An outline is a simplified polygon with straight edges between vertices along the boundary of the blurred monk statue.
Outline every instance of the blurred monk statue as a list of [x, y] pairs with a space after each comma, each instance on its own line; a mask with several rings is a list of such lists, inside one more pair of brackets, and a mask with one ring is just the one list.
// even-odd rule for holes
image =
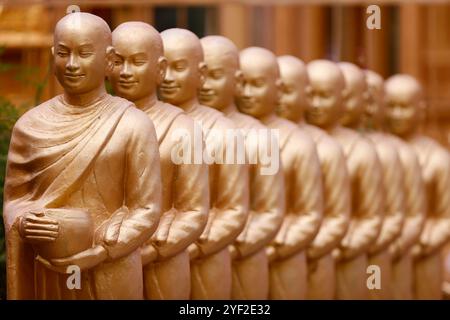
[[[393, 233], [397, 231], [395, 226], [398, 221], [393, 214], [396, 207], [401, 208], [400, 199], [401, 193], [398, 194], [395, 188], [397, 179], [401, 178], [403, 193], [403, 200], [404, 222], [399, 234], [389, 246], [389, 251], [384, 253], [385, 257], [389, 254], [391, 261], [391, 275], [386, 278], [386, 268], [382, 266], [382, 291], [372, 290], [374, 297], [386, 299], [413, 299], [413, 267], [411, 253], [411, 249], [418, 240], [425, 221], [425, 208], [426, 202], [422, 177], [416, 173], [421, 171], [417, 158], [412, 148], [402, 140], [384, 130], [385, 109], [384, 102], [384, 80], [380, 75], [370, 70], [365, 70], [365, 77], [367, 85], [366, 97], [367, 101], [362, 118], [362, 128], [375, 144], [384, 170], [385, 201], [386, 215], [383, 223], [382, 234], [391, 220], [392, 226], [389, 230]], [[386, 153], [381, 150], [381, 145], [388, 142], [393, 145], [398, 154], [401, 168], [396, 171], [388, 170], [391, 166], [387, 160]], [[371, 263], [381, 265], [381, 261], [377, 263], [376, 254], [371, 257]], [[381, 234], [377, 241], [379, 244], [383, 238]], [[401, 171], [402, 177], [397, 175]]]
[[367, 282], [368, 253], [380, 233], [382, 220], [382, 183], [381, 179], [382, 173], [378, 157], [372, 143], [356, 131], [343, 127], [339, 123], [340, 119], [344, 113], [344, 94], [346, 86], [344, 77], [338, 66], [333, 62], [325, 60], [316, 60], [307, 64], [307, 68], [311, 87], [311, 102], [306, 109], [306, 118], [309, 123], [316, 125], [327, 131], [332, 137], [338, 141], [344, 152], [352, 190], [352, 211], [349, 228], [338, 249], [333, 252], [337, 263], [337, 299], [368, 299]]
[[[191, 259], [191, 299], [231, 299], [232, 277], [231, 254], [228, 247], [234, 242], [243, 229], [247, 220], [249, 192], [248, 187], [248, 167], [243, 164], [214, 161], [209, 166], [210, 209], [206, 227], [197, 241], [189, 247]], [[188, 30], [180, 29], [170, 29], [161, 33], [164, 49], [164, 54], [168, 64], [164, 80], [159, 88], [159, 93], [163, 101], [176, 105], [182, 109], [200, 125], [205, 141], [205, 150], [218, 150], [216, 156], [220, 156], [224, 153], [231, 154], [236, 151], [231, 148], [227, 148], [226, 135], [235, 131], [237, 127], [220, 112], [199, 103], [197, 93], [205, 79], [207, 69], [203, 59], [203, 52], [200, 41], [197, 36]]]
[[[233, 121], [235, 125], [243, 131], [245, 136], [245, 146], [248, 159], [256, 159], [249, 167], [249, 175], [250, 199], [249, 214], [245, 228], [231, 246], [233, 262], [232, 299], [267, 299], [269, 292], [269, 263], [265, 252], [265, 248], [275, 236], [281, 224], [284, 211], [284, 188], [283, 173], [279, 165], [274, 172], [265, 173], [264, 169], [269, 165], [259, 156], [261, 151], [268, 152], [267, 148], [271, 143], [263, 136], [257, 136], [258, 130], [269, 130], [257, 120], [238, 111], [234, 103], [234, 97], [242, 76], [239, 67], [239, 53], [237, 48], [229, 39], [219, 36], [209, 36], [201, 39], [204, 54], [204, 58], [208, 68], [206, 80], [203, 85], [199, 96], [202, 103], [224, 113], [226, 117]], [[279, 162], [279, 157], [273, 160]], [[280, 153], [277, 147], [276, 154]]]
[[279, 144], [285, 180], [286, 210], [281, 228], [267, 250], [270, 262], [270, 299], [307, 299], [307, 250], [318, 232], [322, 220], [323, 208], [323, 200], [320, 164], [314, 143], [307, 133], [297, 125], [276, 115], [276, 108], [278, 101], [278, 92], [281, 83], [277, 60], [273, 53], [265, 49], [257, 47], [250, 47], [240, 52], [240, 63], [243, 76], [243, 86], [238, 99], [238, 106], [240, 111], [259, 119], [264, 125], [279, 132]]
[[[140, 248], [150, 237], [157, 227], [160, 215], [161, 199], [161, 184], [159, 154], [155, 130], [152, 121], [129, 101], [106, 94], [104, 77], [112, 68], [114, 51], [111, 45], [111, 32], [105, 21], [89, 13], [72, 13], [61, 19], [55, 28], [53, 53], [56, 77], [64, 89], [64, 93], [33, 108], [19, 119], [13, 130], [8, 160], [5, 188], [4, 221], [6, 225], [8, 293], [9, 299], [143, 299], [143, 278]], [[71, 287], [66, 269], [81, 270], [79, 287]]]
[[178, 142], [175, 138], [176, 130], [186, 130], [194, 140], [194, 121], [178, 108], [158, 100], [156, 95], [157, 87], [164, 79], [167, 61], [163, 56], [163, 48], [161, 36], [152, 26], [142, 22], [128, 22], [120, 25], [112, 32], [113, 45], [116, 53], [115, 66], [110, 79], [116, 94], [133, 102], [138, 108], [146, 113], [155, 125], [160, 154], [163, 197], [162, 202], [162, 215], [157, 231], [142, 249], [142, 254], [144, 269], [144, 291], [146, 299], [190, 299], [190, 261], [187, 247], [199, 237], [206, 223], [209, 203], [208, 170], [206, 164], [194, 163], [194, 144], [191, 144], [191, 157], [187, 163], [176, 164], [171, 158], [172, 153]]
[[391, 77], [385, 82], [387, 125], [390, 131], [399, 136], [410, 144], [415, 151], [420, 163], [422, 176], [424, 181], [427, 199], [427, 211], [425, 224], [418, 243], [413, 249], [415, 282], [414, 287], [414, 298], [419, 299], [441, 299], [442, 295], [443, 276], [442, 261], [442, 250], [449, 238], [450, 230], [450, 158], [447, 150], [432, 139], [419, 133], [421, 118], [425, 105], [422, 87], [416, 79], [408, 75], [399, 74]]
[[[390, 254], [389, 247], [400, 235], [404, 220], [404, 194], [403, 175], [401, 163], [395, 146], [390, 140], [390, 136], [381, 132], [375, 131], [369, 128], [365, 130], [364, 126], [367, 122], [368, 118], [364, 116], [367, 102], [368, 90], [364, 72], [354, 64], [346, 62], [342, 62], [338, 64], [344, 76], [346, 83], [345, 95], [346, 95], [344, 104], [345, 108], [342, 120], [342, 124], [347, 127], [356, 131], [361, 129], [365, 137], [372, 142], [380, 161], [382, 172], [383, 210], [383, 220], [380, 233], [375, 242], [369, 250], [369, 265], [379, 266], [381, 281], [379, 288], [369, 288], [369, 296], [373, 299], [391, 299], [392, 269], [392, 260]], [[364, 118], [365, 123], [362, 123]]]
[[349, 223], [351, 208], [351, 202], [350, 186], [345, 157], [339, 144], [324, 131], [318, 127], [305, 123], [303, 116], [304, 111], [308, 102], [309, 80], [305, 64], [297, 58], [292, 56], [280, 56], [278, 60], [282, 81], [281, 96], [277, 111], [278, 115], [298, 124], [301, 130], [305, 130], [315, 141], [322, 172], [322, 180], [324, 196], [324, 217], [318, 233], [308, 250], [308, 288], [307, 295], [309, 299], [335, 299], [336, 285], [335, 263], [332, 254], [333, 249], [337, 247], [345, 235]]

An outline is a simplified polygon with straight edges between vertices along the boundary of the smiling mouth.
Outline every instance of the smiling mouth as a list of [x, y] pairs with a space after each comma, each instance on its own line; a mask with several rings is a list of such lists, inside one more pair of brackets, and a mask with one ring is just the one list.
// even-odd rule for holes
[[119, 81], [119, 85], [122, 87], [128, 88], [134, 85], [135, 84], [137, 84], [137, 81]]
[[213, 93], [200, 92], [200, 98], [204, 99], [205, 100], [210, 100], [215, 97], [215, 94]]
[[84, 77], [84, 74], [66, 74], [68, 73], [64, 74], [65, 77], [71, 79], [78, 79]]
[[177, 86], [161, 86], [160, 89], [163, 93], [172, 94], [170, 93], [174, 93], [180, 88]]

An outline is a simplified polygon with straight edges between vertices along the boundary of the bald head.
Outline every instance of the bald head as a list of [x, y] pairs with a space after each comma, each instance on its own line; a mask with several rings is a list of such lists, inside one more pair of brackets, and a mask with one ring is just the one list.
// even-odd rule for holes
[[162, 32], [161, 35], [163, 41], [164, 51], [165, 55], [179, 51], [187, 54], [198, 63], [203, 61], [203, 52], [201, 44], [199, 38], [192, 32], [188, 30], [179, 28], [172, 28]]
[[277, 115], [295, 122], [301, 121], [303, 116], [303, 111], [307, 105], [306, 92], [309, 81], [305, 65], [303, 61], [293, 56], [286, 55], [277, 58], [278, 62], [282, 84], [280, 91], [280, 99], [277, 110]]
[[152, 56], [159, 57], [163, 55], [163, 45], [161, 37], [159, 33], [155, 28], [148, 24], [143, 22], [134, 21], [130, 22], [126, 22], [121, 24], [113, 31], [112, 36], [113, 45], [115, 46], [119, 44], [126, 46], [134, 46], [138, 43], [144, 45], [148, 49]]
[[223, 111], [230, 106], [234, 104], [234, 98], [236, 91], [239, 71], [239, 56], [238, 49], [232, 41], [222, 36], [208, 36], [201, 39], [201, 43], [203, 50], [205, 62], [208, 70], [207, 75], [199, 94], [199, 99], [203, 104], [214, 108]]
[[276, 57], [273, 53], [266, 49], [257, 47], [250, 47], [240, 52], [240, 63], [243, 80], [243, 91], [239, 93], [238, 103], [238, 107], [242, 112], [260, 119], [270, 114], [274, 113], [277, 104], [279, 77], [279, 69]]
[[423, 92], [420, 83], [412, 76], [405, 74], [397, 74], [387, 79], [385, 83], [386, 118], [387, 128], [395, 134], [406, 137], [416, 131], [421, 119], [421, 113], [424, 112], [425, 104], [423, 98]]
[[227, 66], [236, 70], [239, 68], [239, 52], [235, 44], [230, 40], [222, 36], [208, 36], [201, 39], [201, 45], [203, 50], [205, 63], [209, 64], [212, 60], [219, 63], [226, 64]]
[[100, 41], [105, 44], [105, 46], [111, 45], [112, 38], [111, 37], [111, 31], [107, 23], [101, 18], [92, 14], [84, 12], [74, 12], [76, 13], [71, 13], [65, 16], [57, 22], [54, 33], [54, 44], [56, 45], [58, 40], [65, 35], [72, 35], [77, 37], [81, 36], [88, 37], [92, 37]]
[[153, 27], [146, 23], [142, 22], [127, 22], [120, 25], [113, 31], [112, 38], [115, 51], [115, 58], [113, 70], [109, 78], [116, 94], [133, 102], [140, 108], [146, 108], [145, 102], [156, 98], [156, 88], [163, 80], [167, 64], [163, 56], [163, 49], [162, 40], [159, 34]]
[[307, 64], [307, 70], [309, 79], [311, 84], [322, 85], [326, 84], [330, 88], [336, 88], [339, 90], [343, 90], [345, 85], [345, 80], [343, 75], [341, 71], [337, 65], [333, 62], [328, 60], [315, 60]]
[[245, 74], [245, 70], [252, 70], [259, 69], [263, 73], [271, 77], [278, 78], [279, 76], [279, 69], [276, 57], [272, 52], [264, 48], [256, 47], [250, 47], [241, 51], [239, 56], [240, 60], [241, 68]]
[[360, 123], [365, 107], [365, 95], [367, 86], [363, 71], [357, 66], [348, 62], [340, 62], [338, 65], [342, 72], [345, 80], [345, 84], [343, 106], [343, 115], [341, 119], [342, 124], [349, 127], [356, 128]]
[[104, 91], [104, 79], [106, 74], [111, 70], [113, 59], [113, 51], [111, 45], [111, 32], [105, 21], [99, 17], [88, 13], [77, 12], [66, 15], [56, 24], [54, 38], [54, 47], [52, 47], [55, 68], [54, 69], [56, 77], [65, 90], [66, 95], [72, 95], [75, 97], [87, 93]]
[[339, 67], [334, 62], [326, 60], [315, 60], [307, 64], [307, 70], [311, 88], [310, 95], [310, 102], [307, 106], [306, 113], [306, 119], [308, 122], [327, 130], [335, 126], [341, 114], [342, 92], [345, 86], [345, 80]]
[[364, 91], [366, 87], [365, 77], [363, 71], [359, 67], [354, 64], [347, 62], [341, 62], [337, 64], [341, 70], [345, 80], [346, 88], [351, 91], [359, 93]]
[[384, 114], [384, 81], [382, 77], [377, 73], [371, 70], [364, 70], [365, 80], [367, 85], [366, 90], [367, 94], [366, 95], [365, 112], [363, 118], [362, 124], [364, 128], [369, 129], [378, 129], [382, 128], [383, 124]]
[[406, 98], [415, 99], [423, 99], [423, 91], [421, 86], [419, 82], [413, 77], [409, 75], [405, 74], [397, 74], [392, 76], [386, 80], [385, 85], [385, 91], [387, 96], [402, 96]]

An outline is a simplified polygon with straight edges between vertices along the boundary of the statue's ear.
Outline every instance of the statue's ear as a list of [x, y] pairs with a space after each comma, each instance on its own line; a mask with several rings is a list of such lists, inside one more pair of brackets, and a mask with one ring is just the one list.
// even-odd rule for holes
[[160, 57], [159, 58], [157, 64], [157, 80], [156, 78], [157, 85], [160, 85], [163, 81], [165, 77], [166, 71], [168, 66], [168, 62], [166, 58], [162, 56]]
[[112, 46], [108, 46], [106, 50], [106, 70], [108, 76], [113, 70], [114, 66], [115, 50]]
[[55, 51], [54, 53], [55, 49], [54, 51], [54, 46], [52, 46], [51, 49], [51, 53], [54, 58], [55, 55]]
[[202, 62], [199, 63], [198, 68], [200, 75], [200, 82], [202, 86], [206, 80], [208, 70], [207, 65], [206, 63], [202, 61]]
[[234, 77], [235, 77], [236, 94], [240, 95], [241, 94], [243, 89], [244, 79], [243, 74], [241, 70], [237, 70], [235, 73]]

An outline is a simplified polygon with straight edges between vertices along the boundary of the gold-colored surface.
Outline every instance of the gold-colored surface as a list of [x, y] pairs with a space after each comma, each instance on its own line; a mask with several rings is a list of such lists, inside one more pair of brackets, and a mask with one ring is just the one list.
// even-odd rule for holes
[[425, 187], [425, 192], [427, 204], [425, 225], [419, 239], [412, 252], [414, 257], [414, 297], [418, 299], [442, 299], [443, 272], [441, 256], [444, 246], [449, 239], [450, 225], [450, 193], [450, 158], [447, 150], [430, 138], [420, 134], [417, 128], [421, 121], [425, 106], [423, 99], [422, 89], [418, 81], [410, 75], [394, 75], [385, 82], [387, 125], [390, 131], [399, 136], [407, 142], [417, 154]]
[[368, 253], [380, 233], [382, 221], [382, 201], [381, 168], [375, 149], [371, 143], [356, 131], [342, 127], [339, 122], [344, 110], [344, 97], [347, 97], [345, 78], [337, 65], [329, 61], [323, 60], [316, 60], [308, 64], [307, 68], [311, 86], [311, 101], [306, 111], [306, 117], [307, 121], [324, 129], [340, 144], [344, 152], [351, 185], [352, 197], [352, 211], [349, 228], [338, 249], [334, 251], [337, 262], [337, 299], [361, 299], [368, 298], [366, 283], [367, 276], [366, 271], [368, 264]]
[[129, 22], [119, 25], [113, 32], [113, 44], [116, 54], [115, 66], [110, 78], [113, 88], [117, 94], [134, 102], [138, 108], [146, 113], [154, 123], [158, 140], [161, 163], [161, 174], [163, 195], [162, 202], [162, 214], [158, 229], [142, 250], [142, 258], [144, 266], [144, 287], [145, 297], [149, 299], [188, 299], [190, 295], [190, 271], [187, 247], [195, 241], [202, 232], [206, 222], [209, 205], [207, 164], [194, 164], [194, 144], [191, 145], [191, 158], [189, 163], [175, 164], [171, 157], [172, 151], [177, 145], [178, 141], [173, 138], [175, 131], [181, 129], [189, 133], [192, 140], [194, 139], [194, 121], [180, 109], [157, 100], [156, 93], [157, 87], [164, 78], [167, 61], [163, 56], [162, 40], [158, 32], [151, 26], [142, 22]]
[[[75, 298], [94, 299], [142, 299], [142, 267], [139, 248], [156, 229], [160, 214], [161, 200], [160, 168], [156, 136], [152, 122], [130, 102], [107, 94], [103, 85], [106, 72], [111, 70], [113, 52], [109, 27], [101, 18], [85, 13], [75, 13], [62, 18], [56, 26], [53, 50], [56, 76], [64, 89], [64, 94], [35, 107], [19, 119], [13, 130], [7, 168], [5, 191], [4, 219], [7, 233], [7, 247], [8, 299], [38, 298], [43, 299]], [[92, 229], [84, 228], [85, 237], [92, 238], [92, 243], [81, 251], [66, 258], [53, 257], [43, 258], [39, 256], [39, 247], [45, 243], [54, 243], [66, 241], [80, 241], [71, 237], [62, 237], [65, 228], [78, 228], [83, 221], [68, 218], [81, 210], [90, 216]], [[77, 265], [82, 270], [80, 290], [70, 290], [66, 284], [66, 266]]]
[[318, 232], [322, 220], [323, 208], [323, 198], [320, 165], [314, 143], [306, 132], [293, 123], [276, 115], [275, 111], [277, 103], [277, 91], [280, 85], [279, 70], [276, 58], [271, 52], [263, 48], [251, 47], [240, 52], [240, 60], [243, 77], [243, 86], [238, 98], [238, 106], [239, 110], [260, 120], [263, 124], [272, 129], [277, 129], [279, 133], [280, 152], [285, 181], [286, 211], [281, 228], [267, 250], [270, 262], [270, 299], [305, 299], [307, 292], [307, 272], [306, 253], [309, 246]]
[[[210, 206], [208, 219], [205, 229], [196, 242], [189, 247], [190, 254], [192, 258], [191, 265], [191, 299], [229, 299], [231, 295], [232, 283], [231, 254], [228, 247], [234, 242], [243, 229], [247, 220], [249, 203], [248, 166], [241, 164], [226, 164], [214, 163], [209, 166]], [[164, 80], [159, 88], [159, 92], [162, 99], [181, 108], [200, 125], [203, 132], [206, 148], [222, 148], [223, 152], [235, 152], [228, 149], [225, 140], [227, 131], [236, 129], [235, 125], [220, 112], [199, 103], [197, 93], [205, 79], [207, 68], [203, 60], [203, 52], [200, 41], [192, 32], [182, 29], [170, 29], [161, 33], [164, 46], [164, 54], [168, 63], [168, 67]], [[217, 139], [213, 134], [209, 134], [212, 129], [220, 133], [221, 138]]]
[[249, 165], [249, 184], [250, 200], [249, 215], [244, 229], [233, 244], [231, 249], [237, 256], [233, 261], [232, 299], [267, 299], [269, 294], [269, 264], [265, 252], [265, 248], [275, 236], [281, 224], [284, 212], [284, 178], [281, 168], [272, 174], [263, 174], [264, 164], [258, 153], [268, 146], [270, 141], [266, 140], [254, 139], [253, 133], [257, 130], [268, 130], [260, 122], [253, 118], [239, 112], [234, 103], [234, 97], [242, 77], [239, 67], [239, 52], [235, 45], [228, 39], [220, 36], [208, 36], [201, 40], [208, 71], [206, 78], [199, 95], [201, 102], [224, 113], [245, 135], [245, 146], [248, 159], [256, 159], [256, 163]]
[[324, 203], [324, 214], [321, 226], [318, 233], [308, 249], [308, 283], [307, 298], [312, 299], [335, 299], [335, 265], [332, 255], [332, 250], [337, 247], [344, 236], [349, 223], [351, 208], [351, 201], [350, 186], [344, 154], [339, 144], [324, 131], [317, 127], [305, 123], [303, 116], [308, 100], [310, 88], [306, 67], [302, 61], [292, 56], [280, 56], [278, 60], [281, 76], [282, 84], [280, 101], [277, 111], [278, 115], [299, 124], [301, 128], [307, 132], [315, 142], [321, 167]]

